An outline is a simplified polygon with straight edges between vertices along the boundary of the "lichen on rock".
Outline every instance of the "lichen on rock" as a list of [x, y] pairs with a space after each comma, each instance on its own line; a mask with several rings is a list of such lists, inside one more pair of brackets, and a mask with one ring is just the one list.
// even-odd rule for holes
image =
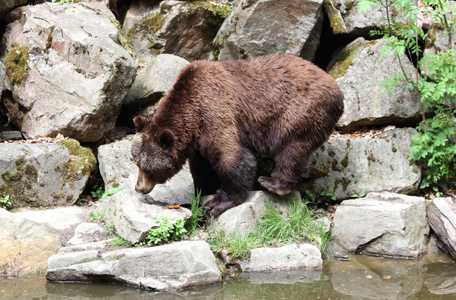
[[27, 61], [29, 58], [29, 50], [27, 47], [14, 44], [12, 48], [8, 52], [5, 58], [4, 63], [6, 70], [6, 74], [11, 81], [13, 85], [23, 85], [28, 78], [28, 74]]

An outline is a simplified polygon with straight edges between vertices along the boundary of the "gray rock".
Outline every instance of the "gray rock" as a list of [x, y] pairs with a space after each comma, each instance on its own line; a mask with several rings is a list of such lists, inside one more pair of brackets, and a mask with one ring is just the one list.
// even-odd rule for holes
[[151, 64], [139, 71], [132, 86], [126, 96], [124, 102], [124, 106], [133, 106], [137, 108], [143, 106], [152, 104], [164, 96], [173, 85], [176, 80], [179, 73], [182, 68], [189, 63], [187, 60], [171, 54], [161, 54], [153, 58]]
[[[393, 54], [386, 56], [380, 54], [381, 49], [388, 44], [386, 40], [366, 41], [362, 38], [358, 38], [341, 51], [332, 63], [336, 63], [328, 72], [333, 76], [344, 94], [344, 113], [336, 124], [341, 130], [352, 131], [362, 126], [386, 125], [395, 124], [406, 125], [415, 124], [421, 117], [421, 107], [418, 95], [408, 88], [408, 84], [404, 81], [389, 93], [383, 83], [390, 77], [402, 74], [397, 57]], [[401, 60], [405, 71], [409, 73], [410, 78], [414, 78], [416, 70], [406, 56], [402, 56]]]
[[[98, 148], [98, 159], [100, 172], [105, 183], [105, 191], [114, 187], [121, 186], [126, 190], [134, 190], [138, 174], [138, 169], [131, 156], [131, 139], [125, 139], [120, 141], [109, 144], [103, 145]], [[173, 177], [163, 184], [157, 184], [149, 195], [156, 201], [172, 205], [181, 204], [189, 204], [192, 198], [194, 188], [193, 183], [193, 179], [189, 170], [188, 164], [185, 164], [182, 170]]]
[[87, 223], [82, 223], [77, 226], [75, 230], [74, 235], [66, 244], [66, 246], [73, 246], [82, 244], [92, 242], [110, 239], [114, 238], [114, 236], [106, 231], [105, 227], [98, 223], [89, 223], [85, 222]]
[[435, 198], [427, 207], [427, 213], [428, 223], [439, 239], [453, 258], [456, 258], [456, 206], [452, 198]]
[[5, 132], [0, 132], [0, 142], [6, 141], [17, 140], [22, 140], [23, 138], [21, 133], [19, 132], [21, 131], [3, 131]]
[[426, 206], [424, 198], [386, 192], [380, 193], [369, 193], [365, 198], [354, 200], [344, 200], [337, 209], [334, 218], [334, 238], [331, 252], [343, 252], [400, 258], [418, 258], [426, 251], [426, 247], [429, 241], [429, 228], [426, 218]]
[[151, 289], [160, 291], [180, 289], [191, 286], [221, 282], [221, 274], [215, 262], [215, 257], [212, 253], [208, 244], [203, 241], [184, 241], [166, 245], [153, 247], [119, 249], [106, 252], [98, 250], [92, 250], [77, 252], [60, 253], [53, 256], [48, 260], [48, 266], [46, 277], [49, 281], [83, 281], [88, 282], [100, 280], [107, 280], [147, 289]]
[[71, 205], [75, 203], [87, 184], [88, 178], [90, 174], [85, 168], [85, 162], [78, 164], [72, 164], [71, 162], [79, 161], [79, 158], [71, 155], [66, 147], [52, 143], [43, 143], [39, 144], [0, 144], [0, 187], [1, 189], [0, 196], [5, 196], [9, 194], [13, 209], [26, 206], [39, 207], [46, 207], [56, 205]]
[[178, 209], [169, 209], [164, 205], [154, 202], [151, 197], [142, 195], [131, 190], [121, 190], [113, 196], [106, 200], [98, 207], [97, 211], [104, 215], [104, 221], [109, 226], [113, 226], [117, 234], [126, 240], [133, 244], [143, 241], [151, 228], [159, 227], [159, 223], [154, 218], [158, 216], [163, 216], [169, 219], [170, 222], [174, 224], [177, 220], [190, 218], [192, 214], [188, 209], [182, 207]]
[[15, 215], [34, 222], [48, 226], [59, 232], [61, 241], [63, 245], [73, 236], [75, 227], [81, 223], [85, 222], [89, 216], [90, 210], [88, 207], [76, 206], [69, 206], [65, 207], [60, 207], [45, 209], [36, 209], [22, 208], [15, 211]]
[[323, 263], [319, 249], [314, 245], [307, 243], [301, 244], [293, 244], [275, 248], [260, 248], [252, 249], [250, 258], [238, 264], [243, 272], [262, 271], [284, 270], [303, 269], [314, 269], [321, 268]]
[[46, 225], [27, 220], [3, 209], [0, 209], [0, 235], [1, 239], [0, 248], [0, 275], [5, 276], [18, 276], [27, 273], [39, 272], [45, 269], [48, 258], [56, 253], [62, 246], [60, 241], [58, 232]]
[[0, 63], [0, 92], [3, 91], [5, 77], [6, 75], [6, 69], [5, 65], [1, 62]]
[[323, 0], [317, 0], [280, 0], [272, 2], [267, 0], [240, 0], [235, 4], [229, 17], [225, 20], [214, 41], [215, 45], [220, 47], [219, 60], [231, 60], [277, 53], [300, 56], [308, 60], [313, 60], [318, 46], [323, 20]]
[[149, 62], [153, 56], [162, 53], [174, 54], [188, 60], [205, 59], [209, 59], [212, 48], [212, 42], [218, 29], [222, 24], [229, 11], [229, 6], [225, 5], [217, 5], [203, 1], [186, 2], [188, 1], [163, 1], [159, 6], [151, 3], [144, 3], [144, 1], [135, 1], [131, 6], [126, 16], [123, 28], [123, 34], [127, 37], [130, 47], [136, 54], [138, 59]]
[[[331, 27], [335, 34], [348, 34], [351, 36], [356, 36], [367, 35], [371, 29], [382, 27], [380, 25], [384, 24], [387, 16], [386, 11], [381, 5], [373, 5], [365, 12], [360, 12], [358, 6], [359, 0], [352, 1], [336, 0], [328, 0], [329, 3], [325, 5], [326, 10]], [[390, 16], [394, 16], [394, 19], [403, 22], [405, 22], [402, 11], [398, 9], [390, 8]], [[333, 10], [327, 7], [334, 7], [337, 13]]]
[[[114, 23], [115, 17], [105, 5], [98, 3], [69, 4], [51, 3], [44, 3], [39, 5], [23, 7], [22, 22], [15, 22], [8, 24], [3, 40], [3, 48], [7, 52], [1, 53], [7, 70], [8, 79], [6, 88], [12, 91], [13, 99], [7, 105], [8, 113], [27, 138], [31, 138], [58, 133], [75, 138], [83, 142], [94, 142], [100, 140], [106, 132], [114, 127], [121, 104], [136, 74], [136, 64], [127, 51], [120, 44], [120, 34]], [[15, 53], [25, 59], [28, 57], [25, 67], [8, 70], [7, 56]], [[19, 70], [25, 70], [26, 77], [18, 78], [13, 76]]]
[[[230, 209], [221, 214], [219, 217], [213, 219], [211, 223], [211, 228], [218, 231], [222, 231], [229, 235], [236, 234], [243, 236], [255, 230], [257, 222], [267, 210], [266, 203], [269, 201], [276, 210], [285, 213], [289, 211], [289, 206], [294, 198], [298, 202], [301, 198], [299, 192], [294, 192], [286, 196], [280, 196], [264, 191], [252, 191], [248, 193], [246, 201], [240, 205]], [[203, 203], [209, 200], [209, 198], [203, 199]]]
[[313, 154], [309, 159], [308, 172], [303, 176], [310, 179], [300, 187], [302, 194], [306, 190], [311, 191], [315, 196], [323, 192], [328, 192], [332, 188], [337, 199], [341, 200], [349, 198], [353, 195], [358, 194], [364, 189], [368, 192], [375, 192], [386, 191], [402, 193], [417, 191], [421, 180], [421, 167], [408, 159], [410, 152], [410, 137], [416, 133], [416, 129], [406, 128], [387, 131], [381, 137], [347, 138], [334, 136]]

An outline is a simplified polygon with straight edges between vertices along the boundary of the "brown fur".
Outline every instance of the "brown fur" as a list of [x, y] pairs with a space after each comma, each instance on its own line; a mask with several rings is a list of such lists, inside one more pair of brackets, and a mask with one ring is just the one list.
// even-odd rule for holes
[[[138, 132], [132, 145], [132, 154], [143, 175], [136, 186], [139, 192], [149, 193], [154, 183], [161, 183], [175, 174], [188, 158], [196, 190], [202, 189], [202, 195], [213, 194], [220, 188], [216, 196], [206, 204], [206, 209], [215, 217], [227, 209], [238, 205], [244, 201], [248, 190], [252, 188], [256, 169], [256, 162], [253, 152], [271, 155], [275, 163], [270, 177], [259, 177], [260, 184], [269, 191], [282, 195], [292, 192], [301, 183], [309, 155], [326, 141], [343, 111], [343, 95], [332, 77], [311, 63], [296, 57], [284, 55], [271, 55], [241, 61], [221, 62], [195, 61], [183, 69], [172, 89], [159, 105], [154, 115], [148, 119], [136, 116], [135, 121]], [[142, 190], [141, 186], [149, 187]], [[145, 184], [141, 180], [150, 182]]]

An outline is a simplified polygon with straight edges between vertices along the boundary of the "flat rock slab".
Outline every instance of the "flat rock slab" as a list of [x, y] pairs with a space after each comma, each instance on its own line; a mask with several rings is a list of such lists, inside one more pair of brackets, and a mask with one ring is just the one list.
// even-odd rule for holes
[[343, 201], [336, 211], [334, 219], [334, 238], [331, 245], [332, 251], [400, 258], [417, 258], [426, 252], [427, 245], [429, 241], [429, 227], [427, 223], [425, 202], [424, 198], [386, 192], [380, 193], [370, 193], [364, 198], [360, 199]]
[[[236, 234], [243, 236], [255, 230], [257, 222], [267, 210], [266, 204], [268, 200], [277, 211], [287, 212], [290, 204], [292, 203], [293, 199], [299, 201], [301, 197], [299, 192], [294, 192], [286, 196], [279, 196], [275, 194], [264, 191], [253, 191], [248, 193], [247, 200], [240, 205], [230, 209], [221, 214], [220, 216], [212, 220], [211, 225], [213, 229], [224, 232], [229, 235]], [[203, 202], [210, 200], [207, 197]]]
[[146, 237], [150, 229], [160, 227], [159, 222], [155, 221], [155, 217], [162, 216], [167, 218], [173, 224], [180, 219], [187, 219], [191, 217], [191, 211], [182, 207], [178, 209], [168, 209], [167, 206], [153, 201], [151, 197], [137, 193], [131, 190], [122, 190], [102, 203], [97, 209], [98, 213], [104, 215], [104, 220], [106, 224], [115, 228], [117, 234], [126, 240], [133, 244], [143, 241]]
[[129, 248], [110, 251], [90, 250], [78, 252], [63, 252], [50, 257], [46, 277], [49, 281], [79, 281], [88, 282], [105, 281], [121, 283], [142, 288], [161, 291], [181, 289], [186, 287], [221, 282], [221, 274], [208, 244], [204, 241], [185, 241], [161, 246], [138, 248]]
[[456, 259], [456, 206], [451, 198], [435, 198], [427, 207], [427, 213], [428, 221], [430, 226], [437, 236], [443, 243], [452, 256], [452, 257]]
[[50, 256], [55, 254], [62, 246], [59, 236], [59, 233], [52, 228], [46, 225], [37, 223], [24, 218], [0, 208], [0, 276], [18, 276], [25, 273], [38, 272], [46, 269], [46, 262]]
[[[105, 189], [108, 190], [114, 187], [121, 186], [125, 189], [135, 190], [134, 189], [138, 176], [138, 168], [133, 161], [131, 153], [131, 140], [128, 138], [120, 141], [109, 144], [103, 145], [98, 148], [98, 157], [100, 172], [105, 183]], [[188, 164], [185, 164], [183, 169], [165, 183], [156, 185], [149, 195], [156, 201], [172, 205], [181, 204], [190, 204], [194, 190], [193, 179], [190, 172]]]
[[239, 262], [239, 267], [243, 272], [262, 271], [284, 270], [303, 269], [315, 269], [322, 268], [323, 263], [319, 249], [315, 246], [309, 243], [304, 243], [302, 244], [293, 244], [275, 248], [260, 248], [252, 249], [250, 258], [246, 260]]

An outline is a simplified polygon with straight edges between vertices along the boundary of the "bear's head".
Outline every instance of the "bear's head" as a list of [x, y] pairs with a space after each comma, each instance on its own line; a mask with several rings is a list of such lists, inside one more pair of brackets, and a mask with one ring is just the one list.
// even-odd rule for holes
[[168, 129], [158, 129], [152, 120], [137, 115], [134, 119], [137, 132], [132, 142], [131, 151], [133, 159], [139, 169], [138, 178], [135, 188], [137, 192], [145, 194], [151, 192], [155, 185], [163, 183], [177, 173], [182, 168], [182, 164], [176, 155], [174, 149], [175, 137], [172, 131]]

